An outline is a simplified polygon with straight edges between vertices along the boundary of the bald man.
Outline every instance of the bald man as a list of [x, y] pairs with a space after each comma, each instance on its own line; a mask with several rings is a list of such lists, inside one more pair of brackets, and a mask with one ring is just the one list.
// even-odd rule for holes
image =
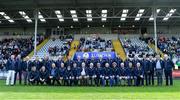
[[170, 60], [168, 55], [166, 53], [164, 56], [164, 70], [166, 81], [166, 83], [167, 87], [170, 83], [170, 85], [174, 85], [173, 84], [172, 71], [174, 67], [174, 62], [173, 64], [172, 60]]

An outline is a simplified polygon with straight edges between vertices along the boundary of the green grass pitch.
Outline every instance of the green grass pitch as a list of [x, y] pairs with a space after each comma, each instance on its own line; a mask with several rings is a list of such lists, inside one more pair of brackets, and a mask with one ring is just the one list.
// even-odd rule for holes
[[26, 86], [22, 85], [10, 86], [5, 86], [5, 81], [0, 81], [0, 100], [180, 100], [180, 80], [175, 80], [174, 82], [174, 86], [151, 86], [145, 87], [147, 86], [139, 87], [72, 87], [52, 86]]

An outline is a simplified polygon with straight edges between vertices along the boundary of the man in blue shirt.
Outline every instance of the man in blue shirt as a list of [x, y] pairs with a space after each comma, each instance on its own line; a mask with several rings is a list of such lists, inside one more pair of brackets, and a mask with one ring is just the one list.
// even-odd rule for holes
[[60, 85], [59, 78], [59, 72], [57, 68], [56, 67], [55, 63], [52, 63], [52, 66], [50, 71], [49, 80], [50, 85], [55, 85], [55, 80], [59, 86]]
[[164, 65], [163, 60], [161, 60], [160, 55], [156, 55], [156, 60], [155, 67], [157, 79], [157, 84], [158, 86], [162, 85], [163, 81], [163, 79], [162, 78]]

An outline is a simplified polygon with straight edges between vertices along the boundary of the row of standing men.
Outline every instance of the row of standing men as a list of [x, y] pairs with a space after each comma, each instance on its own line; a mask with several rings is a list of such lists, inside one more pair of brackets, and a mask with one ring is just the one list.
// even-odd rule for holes
[[123, 86], [127, 85], [128, 86], [132, 86], [155, 85], [155, 75], [157, 78], [157, 85], [163, 85], [163, 74], [165, 75], [166, 85], [173, 85], [172, 71], [174, 66], [173, 62], [169, 59], [168, 55], [164, 54], [164, 59], [160, 59], [160, 55], [156, 55], [154, 58], [152, 55], [147, 56], [143, 54], [143, 59], [131, 58], [127, 58], [124, 62], [118, 57], [114, 59], [104, 59], [101, 57], [98, 59], [89, 59], [85, 58], [81, 60], [79, 56], [76, 60], [67, 59], [67, 61], [64, 61], [61, 55], [57, 61], [51, 60], [46, 55], [44, 59], [36, 59], [32, 61], [27, 57], [22, 61], [20, 54], [16, 57], [13, 55], [9, 58], [6, 64], [6, 68], [8, 72], [6, 81], [6, 85], [15, 85], [16, 83], [17, 76], [19, 76], [19, 84], [22, 84], [22, 76], [25, 85], [29, 84], [30, 85], [40, 85], [38, 84], [45, 85], [55, 85], [76, 86], [80, 85], [85, 86], [117, 86], [121, 85]]

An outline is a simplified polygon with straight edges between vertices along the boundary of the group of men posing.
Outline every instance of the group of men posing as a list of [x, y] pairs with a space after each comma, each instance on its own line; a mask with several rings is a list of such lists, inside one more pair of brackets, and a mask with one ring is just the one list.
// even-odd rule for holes
[[160, 55], [156, 55], [154, 58], [152, 55], [143, 55], [143, 59], [137, 59], [137, 57], [131, 58], [127, 58], [124, 62], [118, 57], [114, 59], [108, 58], [104, 60], [101, 56], [97, 59], [93, 58], [89, 59], [86, 58], [82, 59], [78, 56], [76, 60], [72, 60], [68, 57], [66, 61], [64, 61], [62, 56], [59, 57], [57, 61], [50, 60], [48, 56], [43, 59], [36, 59], [33, 61], [29, 60], [29, 56], [22, 60], [19, 54], [16, 58], [13, 54], [6, 63], [6, 68], [8, 72], [7, 76], [6, 85], [15, 85], [19, 74], [19, 84], [23, 83], [22, 82], [22, 75], [23, 77], [25, 85], [48, 85], [71, 86], [132, 86], [155, 85], [154, 83], [155, 75], [157, 78], [157, 85], [161, 86], [163, 83], [163, 75], [165, 74], [166, 85], [173, 85], [172, 71], [174, 66], [173, 62], [169, 59], [168, 55], [165, 54], [163, 59], [160, 58]]

